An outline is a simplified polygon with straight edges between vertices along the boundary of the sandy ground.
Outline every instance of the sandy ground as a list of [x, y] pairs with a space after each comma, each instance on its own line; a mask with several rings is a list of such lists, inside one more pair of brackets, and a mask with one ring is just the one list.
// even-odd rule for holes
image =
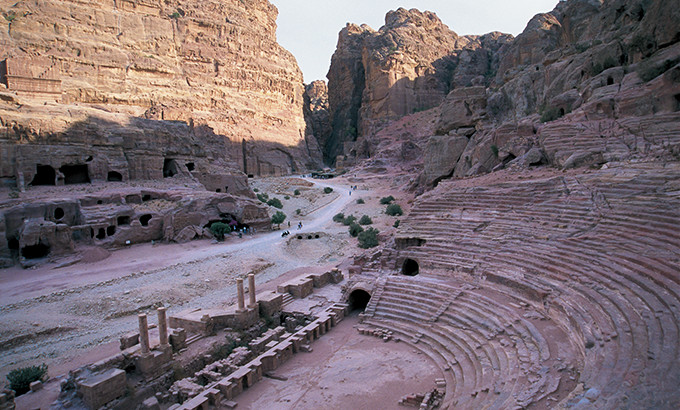
[[272, 410], [299, 409], [404, 409], [397, 401], [406, 394], [427, 392], [435, 388], [435, 379], [442, 377], [440, 369], [429, 359], [404, 343], [384, 342], [379, 338], [357, 334], [353, 326], [358, 324], [358, 317], [347, 318], [331, 331], [312, 344], [313, 351], [309, 353], [299, 353], [274, 372], [275, 378], [265, 378], [239, 395], [236, 400], [239, 409], [268, 409]]
[[[137, 321], [135, 316], [161, 306], [166, 306], [170, 315], [184, 309], [218, 307], [234, 302], [236, 278], [255, 273], [258, 289], [273, 288], [276, 279], [292, 271], [328, 268], [337, 265], [362, 252], [355, 238], [350, 237], [345, 226], [332, 221], [332, 216], [339, 212], [356, 216], [369, 215], [374, 221], [374, 226], [383, 233], [394, 232], [392, 226], [397, 217], [388, 217], [379, 201], [382, 196], [394, 194], [406, 212], [410, 204], [406, 198], [401, 201], [396, 191], [379, 182], [357, 183], [358, 179], [344, 178], [327, 181], [307, 181], [296, 178], [271, 178], [254, 180], [252, 186], [281, 200], [293, 227], [287, 228], [287, 220], [280, 228], [290, 230], [293, 235], [283, 239], [279, 230], [241, 238], [231, 237], [220, 243], [203, 240], [182, 244], [144, 244], [110, 252], [99, 249], [80, 249], [83, 262], [65, 266], [60, 260], [25, 270], [17, 267], [0, 270], [0, 376], [2, 380], [10, 369], [47, 362], [51, 378], [56, 378], [70, 370], [116, 353], [119, 337], [136, 329]], [[323, 194], [323, 186], [333, 186], [332, 194]], [[313, 239], [297, 239], [298, 234], [312, 234]], [[350, 193], [349, 185], [359, 184], [359, 189]], [[297, 230], [298, 221], [303, 221], [303, 229]], [[365, 204], [356, 204], [358, 198], [364, 199]], [[300, 195], [294, 195], [294, 189], [300, 189]], [[150, 317], [151, 324], [156, 319], [153, 313]]]

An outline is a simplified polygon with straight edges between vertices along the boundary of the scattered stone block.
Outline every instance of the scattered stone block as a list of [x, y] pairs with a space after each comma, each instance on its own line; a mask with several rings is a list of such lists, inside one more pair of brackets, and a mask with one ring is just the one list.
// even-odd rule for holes
[[31, 392], [36, 392], [43, 389], [43, 383], [40, 381], [33, 381], [35, 382], [31, 382], [29, 386]]
[[104, 372], [87, 377], [84, 381], [78, 383], [78, 390], [82, 395], [83, 402], [90, 408], [98, 408], [115, 399], [125, 394], [126, 388], [126, 376], [124, 371], [119, 369], [111, 369]]

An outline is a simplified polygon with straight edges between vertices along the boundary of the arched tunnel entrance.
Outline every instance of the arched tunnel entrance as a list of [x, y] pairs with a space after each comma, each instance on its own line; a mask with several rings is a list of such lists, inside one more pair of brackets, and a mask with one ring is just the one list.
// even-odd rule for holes
[[360, 311], [358, 312], [363, 312], [366, 308], [370, 300], [371, 296], [367, 291], [361, 289], [357, 289], [352, 291], [348, 299], [348, 304], [351, 312]]
[[419, 271], [419, 266], [418, 262], [412, 259], [408, 258], [406, 258], [402, 266], [402, 274], [405, 275], [410, 276], [414, 276], [418, 275]]

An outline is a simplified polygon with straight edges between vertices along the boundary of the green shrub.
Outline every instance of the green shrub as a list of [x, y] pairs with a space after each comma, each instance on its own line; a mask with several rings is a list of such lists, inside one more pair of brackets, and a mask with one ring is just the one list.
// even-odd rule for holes
[[356, 200], [356, 203], [359, 204], [365, 204], [365, 203], [364, 199], [360, 198]]
[[495, 144], [490, 146], [491, 150], [494, 156], [494, 157], [498, 158], [499, 150], [498, 148]]
[[386, 210], [386, 214], [390, 216], [392, 216], [403, 215], [403, 211], [401, 207], [397, 204], [391, 204], [387, 206]]
[[364, 249], [372, 248], [379, 244], [378, 239], [378, 235], [379, 231], [373, 228], [368, 228], [370, 229], [365, 230], [358, 235], [359, 246]]
[[231, 227], [227, 224], [220, 222], [216, 222], [211, 224], [209, 229], [218, 241], [222, 241], [224, 239], [224, 235], [230, 232], [231, 232]]
[[338, 223], [342, 223], [345, 217], [343, 213], [339, 213], [333, 216], [333, 221]]
[[257, 198], [262, 202], [266, 204], [269, 199], [268, 194], [264, 193], [259, 193], [261, 194], [257, 194]]
[[174, 12], [170, 15], [168, 16], [173, 19], [177, 19], [181, 17], [181, 14], [180, 13], [176, 11], [177, 12]]
[[294, 192], [294, 194], [295, 196], [300, 195], [300, 191], [299, 189], [295, 189]]
[[398, 228], [400, 224], [400, 220], [397, 219], [394, 223], [393, 226], [394, 228]]
[[259, 189], [257, 188], [253, 188], [253, 190], [255, 193], [259, 192]]
[[301, 214], [301, 208], [300, 210], [299, 208], [295, 210], [295, 212], [298, 216], [299, 215]]
[[674, 66], [678, 63], [680, 59], [676, 59], [672, 60], [668, 59], [662, 63], [658, 64], [652, 64], [648, 63], [640, 64], [638, 70], [638, 74], [643, 81], [646, 82], [651, 80], [657, 77], [665, 72]]
[[594, 64], [592, 68], [591, 75], [595, 76], [610, 68], [618, 66], [618, 63], [615, 58], [609, 56], [605, 58], [603, 62], [599, 63], [599, 62]]
[[284, 197], [285, 200], [290, 200], [290, 196], [286, 195]]
[[385, 205], [389, 204], [395, 200], [395, 198], [394, 197], [390, 195], [391, 196], [384, 197], [380, 199], [380, 204]]
[[373, 223], [372, 219], [367, 215], [364, 215], [360, 218], [359, 223], [361, 225], [369, 225]]
[[565, 110], [557, 107], [551, 107], [543, 110], [540, 120], [543, 123], [553, 121], [563, 116], [565, 112], [563, 111]]
[[10, 389], [14, 390], [18, 396], [30, 391], [30, 383], [37, 381], [45, 381], [47, 377], [48, 366], [44, 363], [39, 366], [32, 366], [16, 369], [9, 372], [6, 376], [10, 383]]
[[324, 189], [324, 193], [327, 194], [331, 193], [332, 191], [333, 193], [333, 188], [329, 187], [325, 187]]
[[360, 233], [364, 231], [363, 227], [356, 223], [353, 223], [349, 225], [349, 234], [353, 237], [357, 237]]
[[276, 211], [276, 213], [272, 216], [271, 221], [272, 224], [276, 224], [280, 229], [280, 224], [284, 222], [287, 216], [282, 212], [280, 211]]
[[343, 219], [343, 225], [348, 226], [355, 222], [356, 221], [356, 217], [352, 215], [350, 215]]
[[267, 205], [280, 209], [284, 208], [283, 207], [283, 205], [281, 201], [277, 198], [273, 198], [267, 201]]

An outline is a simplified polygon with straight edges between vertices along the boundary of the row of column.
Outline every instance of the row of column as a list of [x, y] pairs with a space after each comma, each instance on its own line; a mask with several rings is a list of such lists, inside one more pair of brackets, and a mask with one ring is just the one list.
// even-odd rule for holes
[[[139, 328], [141, 351], [142, 354], [148, 354], [150, 350], [148, 323], [146, 314], [138, 314], [139, 324]], [[168, 336], [168, 330], [165, 307], [161, 307], [157, 309], [160, 346], [164, 348], [169, 345]], [[249, 298], [249, 303], [248, 308], [252, 309], [257, 306], [255, 290], [255, 274], [248, 274]], [[237, 281], [238, 309], [239, 313], [245, 311], [244, 289], [243, 279], [239, 278]]]
[[[141, 347], [141, 352], [144, 356], [150, 352], [150, 347], [147, 314], [138, 314], [139, 324], [139, 339]], [[161, 307], [157, 309], [158, 319], [159, 337], [161, 350], [169, 346], [167, 321], [166, 316], [166, 307]]]
[[[248, 308], [251, 309], [257, 306], [255, 290], [255, 274], [248, 274], [249, 297], [249, 301]], [[237, 294], [238, 312], [241, 312], [245, 311], [245, 307], [244, 288], [243, 279], [239, 278], [237, 280]]]

